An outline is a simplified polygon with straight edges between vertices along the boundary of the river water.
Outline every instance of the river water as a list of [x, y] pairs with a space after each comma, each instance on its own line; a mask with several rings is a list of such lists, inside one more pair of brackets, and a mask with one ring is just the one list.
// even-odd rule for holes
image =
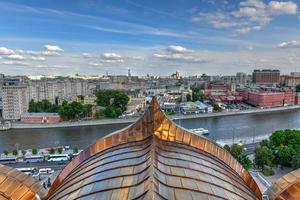
[[[247, 143], [256, 142], [267, 137], [267, 135], [276, 130], [290, 128], [300, 128], [300, 109], [294, 109], [296, 110], [291, 110], [268, 113], [256, 113], [239, 115], [211, 117], [203, 118], [175, 120], [176, 123], [186, 128], [200, 128], [200, 127], [208, 129], [210, 133], [208, 137], [221, 143]], [[20, 149], [41, 148], [64, 145], [75, 146], [80, 148], [84, 148], [106, 135], [112, 132], [125, 127], [126, 125], [122, 124], [118, 125], [115, 124], [111, 125], [103, 125], [79, 127], [53, 128], [47, 129], [16, 129], [0, 132], [0, 154], [5, 150], [11, 151], [16, 148]]]

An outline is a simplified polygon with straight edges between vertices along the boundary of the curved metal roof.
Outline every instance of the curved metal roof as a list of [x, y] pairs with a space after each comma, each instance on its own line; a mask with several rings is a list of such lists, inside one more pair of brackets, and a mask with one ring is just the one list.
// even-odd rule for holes
[[37, 180], [13, 168], [6, 166], [0, 164], [0, 199], [3, 200], [33, 200], [39, 198], [44, 198], [47, 194], [45, 190], [40, 184]]
[[287, 174], [278, 179], [265, 193], [269, 198], [271, 200], [299, 200], [300, 198], [300, 169], [298, 169]]
[[168, 119], [160, 109], [155, 97], [148, 110], [143, 117], [129, 127], [109, 135], [93, 144], [78, 155], [71, 163], [67, 165], [54, 182], [48, 194], [48, 199], [143, 199], [207, 199], [211, 200], [220, 199], [242, 199], [246, 200], [261, 199], [261, 193], [256, 183], [245, 169], [224, 149], [208, 139], [194, 134], [178, 126]]

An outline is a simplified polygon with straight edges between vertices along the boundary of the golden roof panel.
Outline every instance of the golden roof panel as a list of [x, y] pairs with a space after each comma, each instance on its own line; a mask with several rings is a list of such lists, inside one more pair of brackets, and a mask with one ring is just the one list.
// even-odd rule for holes
[[265, 193], [269, 198], [271, 200], [299, 200], [300, 198], [300, 169], [299, 169], [287, 174], [278, 179]]
[[38, 181], [31, 177], [13, 168], [6, 166], [0, 164], [0, 200], [32, 200], [38, 198], [36, 197], [43, 198], [47, 195], [47, 194], [43, 187], [42, 187]]
[[246, 170], [225, 150], [212, 141], [204, 137], [198, 136], [178, 126], [168, 119], [160, 109], [155, 97], [145, 115], [132, 125], [124, 129], [109, 135], [93, 144], [82, 152], [64, 168], [51, 187], [47, 199], [152, 199], [199, 199], [203, 200], [232, 199], [242, 199], [246, 200], [261, 199], [261, 193], [255, 182]]

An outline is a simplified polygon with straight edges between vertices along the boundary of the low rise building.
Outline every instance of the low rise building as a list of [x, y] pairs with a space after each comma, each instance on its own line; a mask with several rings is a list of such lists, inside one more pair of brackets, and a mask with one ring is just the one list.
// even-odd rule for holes
[[241, 95], [242, 95], [245, 102], [252, 105], [256, 107], [262, 108], [281, 107], [279, 106], [294, 105], [295, 103], [295, 98], [296, 94], [295, 91], [291, 90], [284, 90], [280, 89], [280, 90], [256, 88], [257, 89], [248, 89], [241, 91]]
[[43, 113], [45, 112], [39, 113], [33, 113], [27, 112], [22, 114], [21, 115], [21, 122], [28, 123], [57, 123], [61, 121], [63, 121], [62, 120], [58, 113]]
[[138, 111], [143, 110], [145, 107], [145, 98], [130, 98], [130, 99], [127, 106], [127, 110], [130, 110], [135, 112]]

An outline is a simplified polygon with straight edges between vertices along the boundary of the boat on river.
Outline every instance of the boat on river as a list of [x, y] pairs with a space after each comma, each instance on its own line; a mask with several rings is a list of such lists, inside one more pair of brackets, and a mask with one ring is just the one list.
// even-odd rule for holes
[[198, 135], [209, 135], [209, 130], [202, 128], [197, 128], [193, 129], [190, 129], [188, 130]]

